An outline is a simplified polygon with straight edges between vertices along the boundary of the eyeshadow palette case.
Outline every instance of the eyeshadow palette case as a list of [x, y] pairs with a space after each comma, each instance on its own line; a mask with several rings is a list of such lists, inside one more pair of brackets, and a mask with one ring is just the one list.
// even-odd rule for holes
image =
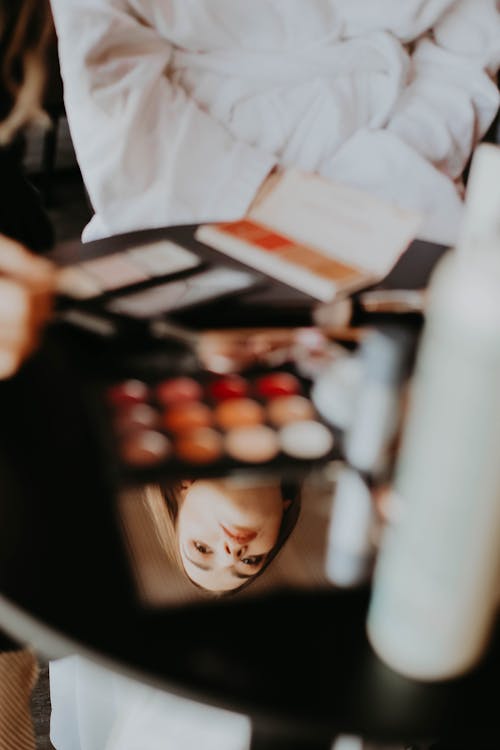
[[196, 226], [177, 227], [139, 231], [89, 243], [71, 242], [59, 245], [50, 256], [63, 268], [59, 281], [58, 321], [105, 340], [107, 346], [126, 340], [126, 348], [146, 337], [151, 340], [151, 322], [166, 318], [193, 328], [284, 325], [291, 326], [310, 324], [314, 299], [196, 240], [194, 234]]
[[[129, 356], [135, 347], [142, 352], [155, 349], [157, 336], [152, 334], [154, 323], [167, 319], [194, 329], [245, 327], [294, 327], [307, 326], [313, 324], [313, 311], [318, 302], [314, 298], [195, 239], [197, 224], [137, 231], [87, 243], [72, 241], [59, 244], [49, 256], [63, 268], [57, 303], [56, 325], [67, 326], [81, 334], [89, 334], [89, 344], [94, 350], [101, 341], [100, 353]], [[405, 251], [389, 275], [372, 288], [420, 288], [425, 286], [436, 261], [448, 248], [416, 239]]]

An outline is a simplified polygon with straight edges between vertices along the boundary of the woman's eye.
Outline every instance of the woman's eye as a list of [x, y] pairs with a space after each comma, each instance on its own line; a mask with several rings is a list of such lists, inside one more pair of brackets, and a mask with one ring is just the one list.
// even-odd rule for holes
[[198, 541], [193, 541], [193, 544], [196, 550], [202, 554], [205, 555], [211, 554], [212, 551], [210, 547]]
[[240, 562], [251, 567], [255, 567], [259, 565], [261, 563], [265, 556], [263, 555], [257, 555], [255, 556], [251, 556], [243, 558], [240, 559]]

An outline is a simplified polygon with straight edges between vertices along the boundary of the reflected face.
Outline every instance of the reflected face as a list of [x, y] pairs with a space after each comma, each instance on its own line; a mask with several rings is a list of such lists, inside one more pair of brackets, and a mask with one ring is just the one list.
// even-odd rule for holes
[[179, 507], [177, 521], [177, 530], [180, 553], [186, 573], [193, 582], [210, 591], [227, 591], [237, 588], [260, 571], [277, 542], [284, 511], [288, 503], [283, 501], [279, 485], [272, 484], [247, 487], [229, 482], [218, 482], [207, 480], [199, 480], [192, 483], [184, 492]]

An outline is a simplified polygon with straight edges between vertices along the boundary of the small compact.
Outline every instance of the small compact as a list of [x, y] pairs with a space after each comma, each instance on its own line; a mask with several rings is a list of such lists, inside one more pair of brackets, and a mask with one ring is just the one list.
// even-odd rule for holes
[[318, 462], [329, 460], [336, 454], [336, 438], [333, 429], [321, 419], [310, 398], [311, 383], [289, 367], [257, 369], [238, 374], [216, 375], [207, 371], [189, 375], [169, 374], [153, 380], [125, 379], [108, 383], [103, 392], [112, 431], [110, 443], [121, 476], [125, 481], [141, 483], [175, 477], [223, 476], [242, 469], [263, 468], [271, 472], [286, 473], [303, 472]]

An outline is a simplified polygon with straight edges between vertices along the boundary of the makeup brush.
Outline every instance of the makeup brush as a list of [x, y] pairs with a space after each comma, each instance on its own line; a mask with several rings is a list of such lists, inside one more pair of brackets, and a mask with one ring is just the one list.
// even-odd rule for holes
[[103, 341], [120, 341], [126, 344], [127, 340], [140, 338], [143, 342], [149, 337], [155, 341], [181, 345], [186, 350], [192, 353], [201, 367], [218, 374], [237, 372], [252, 366], [261, 365], [275, 367], [290, 362], [300, 362], [318, 365], [331, 358], [341, 345], [358, 344], [370, 329], [361, 327], [328, 325], [324, 326], [209, 329], [197, 331], [166, 318], [153, 318], [127, 332], [120, 321], [93, 310], [74, 307], [57, 311], [52, 323], [65, 323], [87, 332]]
[[300, 356], [301, 358], [327, 356], [334, 341], [357, 343], [366, 335], [368, 329], [331, 326], [323, 329], [314, 326], [299, 328], [253, 328], [219, 329], [195, 332], [163, 318], [149, 322], [149, 332], [153, 338], [181, 342], [194, 350], [201, 365], [207, 369], [222, 374], [238, 371], [254, 365], [279, 366]]

